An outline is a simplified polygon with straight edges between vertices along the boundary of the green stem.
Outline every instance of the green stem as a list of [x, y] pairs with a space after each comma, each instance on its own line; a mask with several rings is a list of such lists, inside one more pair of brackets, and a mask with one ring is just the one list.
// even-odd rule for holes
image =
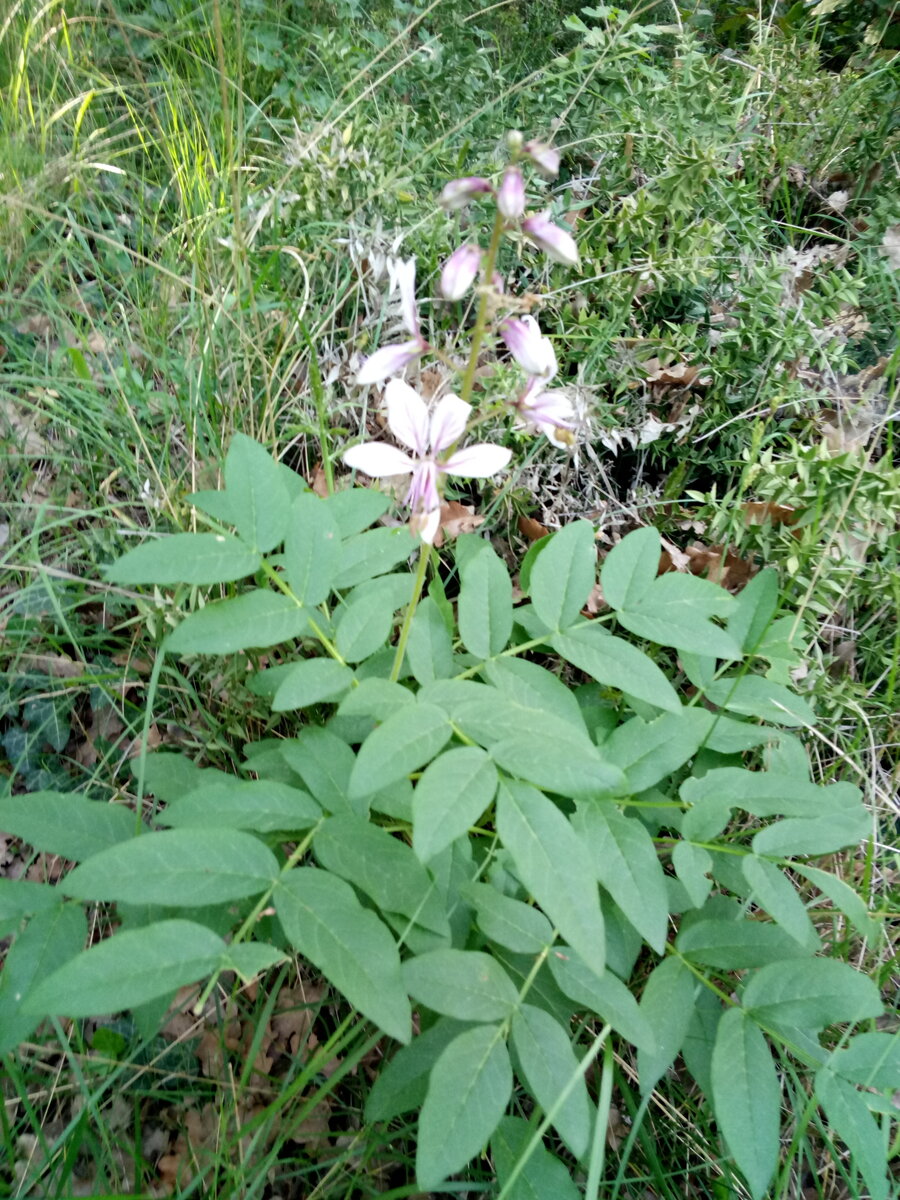
[[[262, 559], [262, 568], [268, 579], [285, 595], [294, 601], [299, 608], [304, 608], [288, 584], [266, 559]], [[329, 655], [342, 665], [348, 665], [335, 646], [319, 627], [309, 612], [308, 615], [308, 622], [311, 629]]]
[[397, 644], [395, 656], [390, 676], [391, 682], [395, 682], [399, 679], [413, 618], [422, 593], [431, 547], [423, 541], [420, 546], [420, 556], [412, 596], [406, 611]]
[[461, 390], [461, 399], [470, 404], [479, 354], [486, 330], [491, 283], [504, 225], [503, 215], [498, 210], [495, 217], [491, 240], [487, 253], [483, 271], [483, 282], [468, 363]]

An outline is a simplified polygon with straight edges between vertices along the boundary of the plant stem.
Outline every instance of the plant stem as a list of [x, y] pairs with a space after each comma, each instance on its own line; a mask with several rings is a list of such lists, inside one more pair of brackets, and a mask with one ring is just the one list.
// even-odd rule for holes
[[397, 644], [395, 656], [390, 677], [391, 682], [395, 682], [399, 679], [412, 622], [416, 609], [422, 593], [431, 548], [427, 543], [421, 542], [419, 560], [412, 596], [406, 611]]
[[490, 245], [488, 249], [483, 271], [483, 282], [472, 340], [469, 358], [461, 390], [461, 399], [470, 404], [479, 354], [486, 330], [490, 289], [497, 255], [504, 226], [504, 218], [498, 210], [495, 216]]

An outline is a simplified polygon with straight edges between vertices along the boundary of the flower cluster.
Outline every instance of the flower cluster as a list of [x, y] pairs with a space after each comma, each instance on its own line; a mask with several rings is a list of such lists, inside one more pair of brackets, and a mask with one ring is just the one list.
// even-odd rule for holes
[[[344, 463], [373, 477], [412, 475], [405, 501], [411, 512], [410, 527], [425, 543], [432, 543], [439, 527], [443, 478], [448, 475], [488, 478], [508, 466], [511, 451], [484, 443], [457, 448], [467, 429], [472, 407], [469, 401], [475, 364], [489, 316], [484, 291], [475, 328], [463, 396], [445, 395], [430, 414], [424, 401], [410, 386], [396, 378], [408, 365], [433, 350], [422, 333], [415, 291], [415, 258], [399, 263], [397, 273], [403, 327], [411, 337], [401, 343], [383, 346], [365, 360], [356, 377], [360, 386], [384, 382], [389, 429], [398, 442], [409, 448], [413, 456], [385, 443], [365, 443], [344, 452]], [[520, 160], [528, 160], [542, 174], [552, 179], [559, 172], [560, 152], [542, 142], [524, 142], [520, 134], [509, 135], [513, 158], [496, 187], [484, 176], [468, 176], [448, 182], [438, 200], [446, 211], [458, 210], [480, 196], [491, 196], [496, 207], [494, 234], [487, 252], [472, 240], [461, 244], [445, 262], [440, 273], [440, 294], [448, 301], [462, 300], [481, 274], [483, 287], [502, 295], [502, 286], [494, 271], [497, 249], [502, 232], [519, 228], [526, 238], [555, 261], [574, 267], [579, 263], [578, 249], [570, 234], [551, 220], [549, 210], [526, 217], [526, 187]], [[561, 390], [545, 390], [559, 369], [554, 348], [532, 315], [510, 316], [499, 322], [496, 332], [528, 377], [525, 388], [511, 404], [520, 428], [542, 432], [556, 447], [569, 448], [575, 439], [572, 406]]]

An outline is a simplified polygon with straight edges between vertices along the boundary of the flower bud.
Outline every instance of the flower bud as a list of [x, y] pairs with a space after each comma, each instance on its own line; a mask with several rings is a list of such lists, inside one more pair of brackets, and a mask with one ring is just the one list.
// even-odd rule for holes
[[509, 166], [506, 171], [497, 194], [497, 206], [503, 217], [510, 221], [518, 221], [523, 215], [525, 208], [525, 193], [523, 177], [520, 169], [515, 166]]
[[548, 144], [537, 140], [532, 140], [525, 144], [523, 148], [525, 153], [537, 169], [548, 178], [555, 178], [559, 172], [560, 162], [560, 152]]
[[475, 246], [464, 244], [457, 248], [445, 263], [441, 271], [440, 290], [443, 297], [448, 300], [459, 300], [471, 287], [478, 273], [481, 263], [481, 250]]
[[447, 183], [440, 194], [438, 201], [441, 206], [447, 210], [457, 209], [462, 207], [477, 194], [489, 193], [493, 190], [489, 181], [485, 177], [461, 177]]
[[547, 379], [556, 373], [558, 366], [555, 353], [551, 342], [541, 334], [537, 321], [531, 315], [520, 318], [509, 318], [500, 325], [500, 335], [517, 362], [531, 375]]
[[579, 256], [576, 244], [570, 234], [549, 220], [549, 210], [526, 219], [522, 224], [522, 231], [553, 260], [569, 266], [578, 266]]
[[518, 130], [510, 130], [507, 135], [507, 143], [510, 153], [515, 156], [521, 152], [524, 138], [522, 132]]

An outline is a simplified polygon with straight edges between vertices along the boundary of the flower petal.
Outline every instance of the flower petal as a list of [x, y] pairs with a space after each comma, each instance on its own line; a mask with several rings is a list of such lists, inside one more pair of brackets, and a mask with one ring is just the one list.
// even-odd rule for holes
[[447, 473], [460, 476], [481, 478], [493, 475], [507, 466], [512, 455], [510, 450], [487, 443], [482, 443], [470, 446], [456, 452], [446, 462], [438, 464], [439, 469]]
[[525, 144], [523, 148], [525, 153], [542, 174], [551, 179], [557, 176], [560, 165], [560, 152], [546, 143], [536, 140], [531, 140]]
[[409, 333], [418, 339], [420, 337], [418, 312], [415, 293], [415, 285], [416, 263], [415, 256], [407, 260], [398, 262], [396, 274], [401, 300], [401, 311], [403, 324]]
[[428, 413], [424, 400], [406, 383], [397, 379], [391, 379], [385, 389], [385, 398], [387, 406], [388, 424], [392, 432], [397, 439], [415, 451], [419, 459], [427, 454], [429, 426]]
[[409, 526], [412, 533], [418, 535], [425, 544], [432, 545], [440, 524], [441, 511], [439, 507], [427, 512], [414, 513], [410, 519]]
[[516, 221], [523, 216], [525, 208], [525, 191], [523, 178], [521, 170], [515, 166], [509, 166], [506, 171], [497, 194], [497, 207], [502, 216], [510, 221]]
[[472, 285], [480, 267], [482, 255], [480, 249], [472, 245], [464, 244], [457, 248], [444, 264], [441, 274], [440, 287], [442, 296], [448, 300], [459, 300]]
[[456, 179], [447, 183], [440, 194], [437, 202], [447, 210], [462, 208], [475, 194], [492, 192], [490, 181], [482, 177], [471, 176]]
[[416, 466], [406, 499], [406, 503], [414, 512], [429, 511], [440, 506], [440, 496], [437, 485], [438, 467], [432, 460], [426, 460]]
[[571, 266], [578, 266], [579, 256], [577, 246], [571, 235], [549, 219], [549, 210], [526, 219], [522, 224], [522, 231], [553, 260]]
[[464, 434], [471, 409], [471, 405], [463, 401], [454, 394], [447, 394], [437, 405], [432, 413], [430, 427], [430, 440], [431, 452], [436, 455], [454, 445]]
[[500, 327], [501, 336], [518, 363], [530, 374], [548, 378], [556, 373], [558, 365], [552, 343], [542, 335], [535, 317], [528, 315], [521, 318], [508, 318]]
[[357, 384], [363, 386], [380, 382], [401, 371], [412, 361], [421, 355], [422, 348], [417, 340], [382, 347], [367, 358], [362, 365], [356, 377]]
[[371, 442], [352, 447], [342, 454], [343, 461], [347, 466], [360, 471], [371, 477], [382, 477], [406, 474], [412, 471], [416, 464], [401, 450], [383, 443]]

